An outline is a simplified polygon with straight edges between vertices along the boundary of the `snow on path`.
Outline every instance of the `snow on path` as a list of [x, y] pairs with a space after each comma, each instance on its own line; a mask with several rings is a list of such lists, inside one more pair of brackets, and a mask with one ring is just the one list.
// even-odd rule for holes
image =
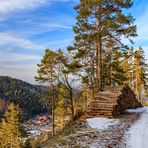
[[103, 118], [97, 117], [99, 118], [90, 118], [86, 120], [89, 126], [92, 128], [99, 130], [103, 130], [108, 128], [109, 126], [114, 125], [120, 122], [118, 121], [120, 120], [115, 119]]
[[[144, 111], [143, 112], [139, 120], [133, 124], [126, 134], [125, 134], [124, 138], [126, 141], [126, 147], [129, 148], [148, 148], [148, 107], [144, 107], [143, 109], [140, 109], [140, 111]], [[130, 111], [133, 112], [134, 112], [134, 110]], [[135, 111], [136, 113], [136, 110]]]
[[126, 112], [131, 113], [141, 113], [146, 111], [147, 109], [147, 107], [141, 107], [143, 108], [131, 109], [127, 109]]

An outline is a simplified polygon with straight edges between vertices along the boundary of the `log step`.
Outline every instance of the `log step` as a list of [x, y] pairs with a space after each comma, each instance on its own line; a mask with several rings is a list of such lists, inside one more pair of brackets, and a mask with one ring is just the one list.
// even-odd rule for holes
[[113, 115], [111, 114], [88, 114], [84, 117], [88, 118], [101, 117], [106, 117], [113, 118]]
[[[111, 116], [107, 115], [96, 115], [95, 117], [101, 117], [108, 118], [113, 118], [112, 114]], [[90, 118], [94, 118], [94, 117], [94, 116], [87, 115], [83, 118], [87, 119]]]
[[112, 110], [108, 111], [104, 110], [100, 110], [96, 111], [90, 110], [91, 111], [87, 111], [87, 113], [112, 113], [113, 111]]
[[84, 115], [86, 118], [99, 117], [110, 117], [108, 118], [116, 117], [121, 114], [127, 109], [130, 108], [134, 108], [141, 107], [141, 105], [136, 98], [136, 96], [133, 91], [132, 91], [130, 87], [126, 86], [109, 86], [111, 87], [106, 87], [104, 91], [97, 93], [96, 93], [94, 98], [90, 98], [90, 101], [88, 107], [87, 105], [86, 114]]
[[96, 109], [92, 108], [94, 109], [91, 108], [87, 109], [86, 113], [87, 112], [113, 112], [114, 109], [113, 108], [107, 109], [98, 109], [94, 108]]
[[102, 103], [115, 104], [117, 102], [114, 100], [105, 100], [101, 99], [99, 100], [92, 100], [89, 102], [94, 103]]
[[106, 102], [108, 103], [101, 102], [97, 102], [93, 101], [94, 102], [91, 102], [90, 106], [94, 106], [98, 107], [102, 106], [102, 107], [106, 106], [107, 107], [111, 107], [117, 104], [115, 103], [110, 103]]

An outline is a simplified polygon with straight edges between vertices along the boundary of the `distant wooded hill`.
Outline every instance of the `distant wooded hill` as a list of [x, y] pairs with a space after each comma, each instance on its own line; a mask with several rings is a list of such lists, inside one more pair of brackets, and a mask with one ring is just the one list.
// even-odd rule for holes
[[0, 76], [0, 111], [1, 113], [4, 109], [7, 103], [13, 102], [14, 104], [18, 104], [20, 108], [24, 111], [24, 113], [30, 116], [48, 111], [49, 107], [45, 106], [43, 100], [48, 97], [47, 96], [48, 92], [48, 88], [44, 86], [38, 85], [32, 85], [28, 83], [21, 80], [5, 76]]

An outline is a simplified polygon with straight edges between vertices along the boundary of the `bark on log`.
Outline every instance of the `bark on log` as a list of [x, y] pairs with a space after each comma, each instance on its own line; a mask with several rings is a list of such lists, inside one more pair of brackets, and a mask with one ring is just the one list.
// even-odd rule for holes
[[108, 117], [116, 117], [125, 112], [125, 110], [130, 109], [134, 109], [140, 107], [142, 107], [141, 103], [136, 99], [136, 95], [135, 94], [131, 89], [129, 86], [116, 86], [112, 87], [107, 87], [106, 86], [105, 91], [100, 92], [98, 95], [93, 98], [88, 107], [86, 113], [88, 117], [97, 117], [101, 116]]

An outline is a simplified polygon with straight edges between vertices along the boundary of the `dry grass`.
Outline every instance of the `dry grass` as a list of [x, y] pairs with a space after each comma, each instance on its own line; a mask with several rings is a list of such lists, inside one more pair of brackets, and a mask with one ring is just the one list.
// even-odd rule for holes
[[148, 101], [146, 101], [144, 105], [145, 106], [147, 106], [148, 108]]

